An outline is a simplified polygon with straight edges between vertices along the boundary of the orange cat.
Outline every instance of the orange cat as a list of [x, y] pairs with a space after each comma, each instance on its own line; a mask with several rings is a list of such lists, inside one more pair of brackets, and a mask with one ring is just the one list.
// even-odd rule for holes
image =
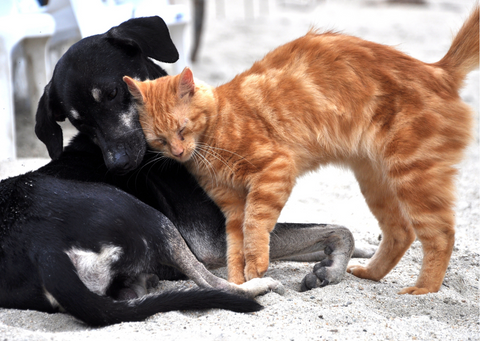
[[328, 163], [351, 167], [367, 202], [384, 234], [379, 248], [367, 266], [350, 266], [348, 270], [357, 277], [380, 280], [395, 266], [417, 236], [423, 246], [424, 255], [422, 268], [415, 286], [403, 289], [400, 293], [422, 294], [439, 290], [448, 265], [454, 243], [454, 168], [471, 138], [472, 112], [461, 100], [458, 92], [466, 75], [479, 65], [479, 11], [478, 6], [459, 32], [446, 56], [435, 64], [426, 64], [389, 47], [332, 32], [321, 34], [312, 32], [269, 53], [249, 70], [237, 76], [227, 84], [214, 88], [194, 80], [190, 69], [186, 68], [181, 75], [165, 77], [153, 81], [139, 82], [128, 77], [124, 78], [132, 94], [138, 99], [141, 122], [148, 144], [168, 157], [185, 164], [226, 216], [228, 274], [230, 282], [239, 283], [264, 275], [269, 265], [269, 235], [299, 176]]

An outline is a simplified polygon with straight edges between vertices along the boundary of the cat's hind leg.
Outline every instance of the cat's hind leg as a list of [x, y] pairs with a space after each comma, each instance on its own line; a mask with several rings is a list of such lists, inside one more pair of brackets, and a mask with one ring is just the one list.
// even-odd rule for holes
[[351, 165], [360, 187], [362, 193], [372, 213], [377, 219], [382, 231], [382, 239], [378, 249], [374, 255], [366, 266], [356, 265], [352, 265], [347, 268], [347, 271], [358, 277], [377, 281], [381, 279], [393, 269], [403, 256], [415, 239], [415, 233], [409, 220], [405, 215], [398, 199], [390, 184], [383, 178], [383, 172], [372, 165], [369, 160], [363, 160]]
[[426, 169], [409, 172], [409, 181], [400, 181], [397, 191], [405, 210], [411, 218], [413, 228], [423, 248], [423, 256], [422, 267], [415, 286], [405, 288], [401, 290], [399, 294], [425, 294], [431, 292], [437, 292], [441, 287], [449, 262], [454, 245], [455, 223], [453, 207], [454, 197], [454, 176], [457, 172], [453, 167], [445, 166], [435, 166], [431, 163], [426, 162], [432, 166]]

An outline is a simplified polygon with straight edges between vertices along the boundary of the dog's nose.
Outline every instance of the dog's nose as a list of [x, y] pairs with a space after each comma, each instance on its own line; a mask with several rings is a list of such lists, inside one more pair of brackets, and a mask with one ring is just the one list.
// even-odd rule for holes
[[126, 171], [130, 170], [130, 161], [128, 156], [124, 153], [115, 153], [113, 157], [113, 169], [119, 171]]

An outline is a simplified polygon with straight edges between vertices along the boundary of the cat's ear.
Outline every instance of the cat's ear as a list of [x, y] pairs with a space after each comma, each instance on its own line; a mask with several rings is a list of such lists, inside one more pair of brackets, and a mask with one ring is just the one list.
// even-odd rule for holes
[[131, 94], [138, 100], [145, 102], [142, 90], [141, 89], [138, 84], [139, 82], [128, 76], [124, 76], [123, 79], [123, 80], [127, 85]]
[[195, 89], [195, 85], [194, 81], [193, 74], [190, 68], [186, 67], [185, 68], [182, 72], [179, 77], [178, 90], [178, 94], [179, 98], [183, 98], [186, 96], [190, 97], [193, 96]]

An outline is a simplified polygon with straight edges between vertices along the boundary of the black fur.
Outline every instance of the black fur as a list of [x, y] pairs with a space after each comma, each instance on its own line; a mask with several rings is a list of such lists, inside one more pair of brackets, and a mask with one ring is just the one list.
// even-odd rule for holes
[[[109, 286], [124, 287], [123, 283], [144, 273], [162, 273], [165, 265], [176, 266], [172, 252], [163, 241], [181, 239], [172, 223], [158, 211], [114, 187], [105, 184], [81, 182], [56, 178], [42, 173], [49, 170], [49, 166], [39, 171], [8, 179], [0, 182], [0, 204], [2, 220], [0, 234], [0, 306], [7, 308], [30, 309], [53, 312], [61, 308], [90, 325], [103, 325], [126, 321], [137, 321], [158, 312], [182, 309], [222, 308], [237, 311], [255, 311], [261, 308], [255, 301], [220, 291], [207, 289], [191, 291], [167, 293], [131, 301], [115, 301], [105, 295], [98, 295], [89, 290], [76, 273], [76, 269], [65, 252], [74, 248], [99, 253], [104, 246], [118, 246], [123, 251], [120, 258], [111, 262], [112, 281]], [[50, 293], [61, 307], [52, 306], [46, 297], [46, 292]], [[166, 271], [167, 277], [173, 275]], [[117, 293], [109, 292], [112, 297]]]

